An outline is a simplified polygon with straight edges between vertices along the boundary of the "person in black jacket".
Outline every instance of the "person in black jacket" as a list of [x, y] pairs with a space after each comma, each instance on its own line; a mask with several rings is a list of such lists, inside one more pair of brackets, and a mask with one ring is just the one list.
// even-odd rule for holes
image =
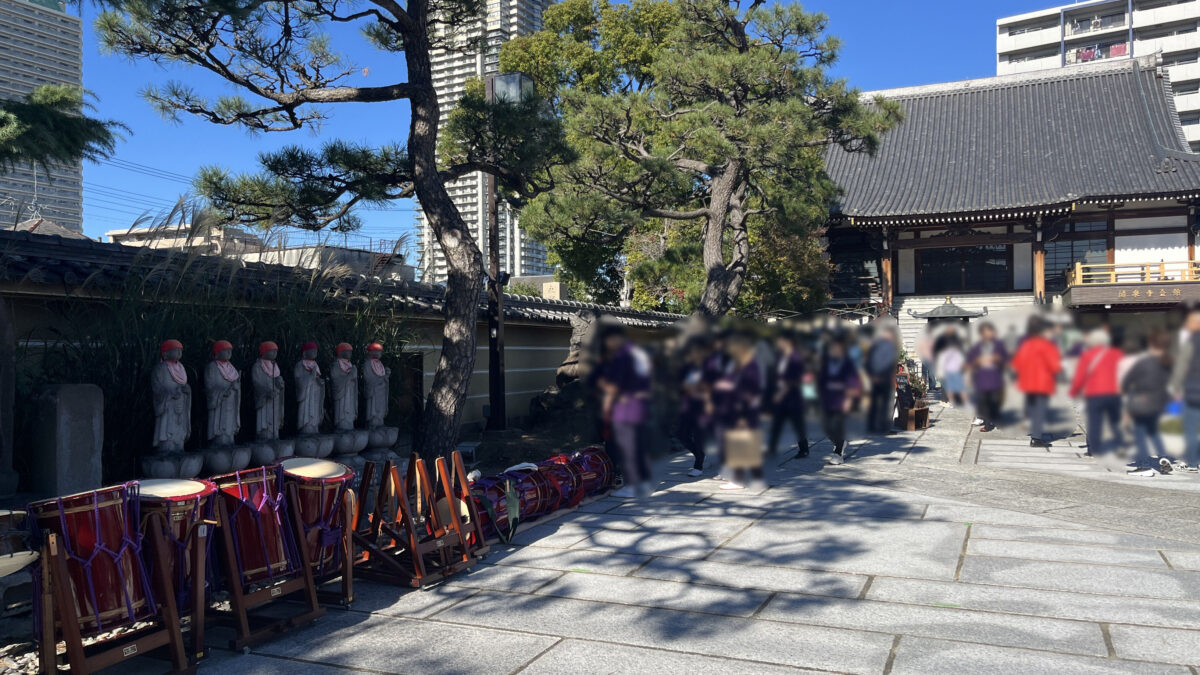
[[773, 406], [773, 413], [768, 444], [768, 454], [775, 456], [784, 425], [790, 423], [797, 436], [798, 457], [806, 457], [810, 453], [805, 421], [805, 408], [803, 396], [803, 381], [805, 373], [805, 359], [795, 335], [790, 333], [782, 333], [776, 338], [777, 354], [777, 373], [775, 393], [772, 398]]
[[1126, 413], [1132, 420], [1137, 453], [1132, 471], [1144, 471], [1153, 466], [1150, 448], [1152, 444], [1164, 472], [1169, 472], [1171, 465], [1166, 455], [1159, 429], [1159, 420], [1170, 398], [1168, 387], [1171, 374], [1171, 366], [1169, 354], [1169, 337], [1160, 333], [1149, 336], [1147, 351], [1137, 357], [1121, 381], [1121, 389], [1126, 398]]

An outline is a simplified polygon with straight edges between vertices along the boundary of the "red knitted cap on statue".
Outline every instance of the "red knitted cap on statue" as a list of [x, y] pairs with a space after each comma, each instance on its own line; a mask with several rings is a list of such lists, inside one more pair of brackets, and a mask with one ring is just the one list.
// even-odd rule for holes
[[161, 344], [160, 349], [160, 353], [165, 353], [168, 351], [175, 349], [183, 350], [183, 345], [180, 341], [173, 339], [168, 339]]
[[217, 340], [213, 345], [212, 350], [212, 354], [215, 356], [222, 351], [227, 350], [232, 350], [233, 348], [232, 344], [226, 340]]
[[337, 345], [335, 350], [338, 355], [345, 351], [353, 351], [352, 347], [349, 343], [342, 342]]
[[272, 341], [265, 341], [261, 343], [260, 342], [259, 351], [260, 356], [264, 355], [266, 352], [274, 350], [274, 351], [278, 351], [278, 345]]
[[301, 347], [301, 352], [312, 350], [316, 350], [320, 348], [317, 343], [313, 341], [306, 341]]
[[371, 342], [367, 347], [367, 351], [384, 351], [383, 347], [380, 343], [376, 342]]

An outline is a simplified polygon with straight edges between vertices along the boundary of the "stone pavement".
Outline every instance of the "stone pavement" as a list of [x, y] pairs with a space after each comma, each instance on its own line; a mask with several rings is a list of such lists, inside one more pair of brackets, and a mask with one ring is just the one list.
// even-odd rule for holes
[[354, 605], [243, 656], [217, 650], [201, 671], [316, 673], [342, 671], [420, 673], [780, 673], [791, 672], [908, 673], [1200, 673], [1200, 509], [1195, 492], [1096, 481], [1071, 475], [1016, 470], [969, 458], [969, 419], [964, 411], [937, 409], [933, 427], [856, 444], [857, 455], [842, 467], [822, 464], [828, 441], [817, 442], [812, 458], [771, 464], [768, 490], [719, 491], [720, 482], [684, 477], [691, 458], [675, 456], [657, 466], [662, 489], [648, 499], [623, 501], [608, 496], [532, 526], [467, 574], [422, 592], [360, 582]]

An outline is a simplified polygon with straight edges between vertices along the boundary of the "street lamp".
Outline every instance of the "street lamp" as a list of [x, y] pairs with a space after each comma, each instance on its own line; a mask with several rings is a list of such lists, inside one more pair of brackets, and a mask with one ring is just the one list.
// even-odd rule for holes
[[[499, 431], [506, 429], [506, 410], [504, 360], [504, 326], [503, 289], [509, 279], [509, 273], [500, 271], [499, 218], [499, 198], [496, 188], [496, 178], [489, 173], [486, 178], [488, 213], [488, 249], [489, 265], [487, 274], [489, 355], [489, 413], [486, 430]], [[486, 98], [489, 103], [501, 102], [516, 103], [534, 94], [534, 80], [523, 73], [492, 74], [486, 78], [485, 87]], [[509, 245], [514, 244], [510, 235]]]

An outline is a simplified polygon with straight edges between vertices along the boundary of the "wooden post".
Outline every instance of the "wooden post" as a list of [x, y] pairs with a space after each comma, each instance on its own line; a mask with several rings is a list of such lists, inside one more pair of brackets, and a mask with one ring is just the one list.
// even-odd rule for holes
[[1045, 255], [1044, 244], [1039, 241], [1033, 243], [1033, 278], [1035, 299], [1040, 302], [1044, 299], [1045, 291]]
[[881, 290], [882, 301], [885, 311], [890, 311], [893, 299], [892, 274], [893, 267], [892, 262], [892, 254], [890, 250], [884, 250], [881, 259], [881, 268], [880, 272]]
[[1074, 264], [1074, 273], [1071, 285], [1079, 285], [1084, 283], [1083, 270], [1082, 262], [1076, 261]]

